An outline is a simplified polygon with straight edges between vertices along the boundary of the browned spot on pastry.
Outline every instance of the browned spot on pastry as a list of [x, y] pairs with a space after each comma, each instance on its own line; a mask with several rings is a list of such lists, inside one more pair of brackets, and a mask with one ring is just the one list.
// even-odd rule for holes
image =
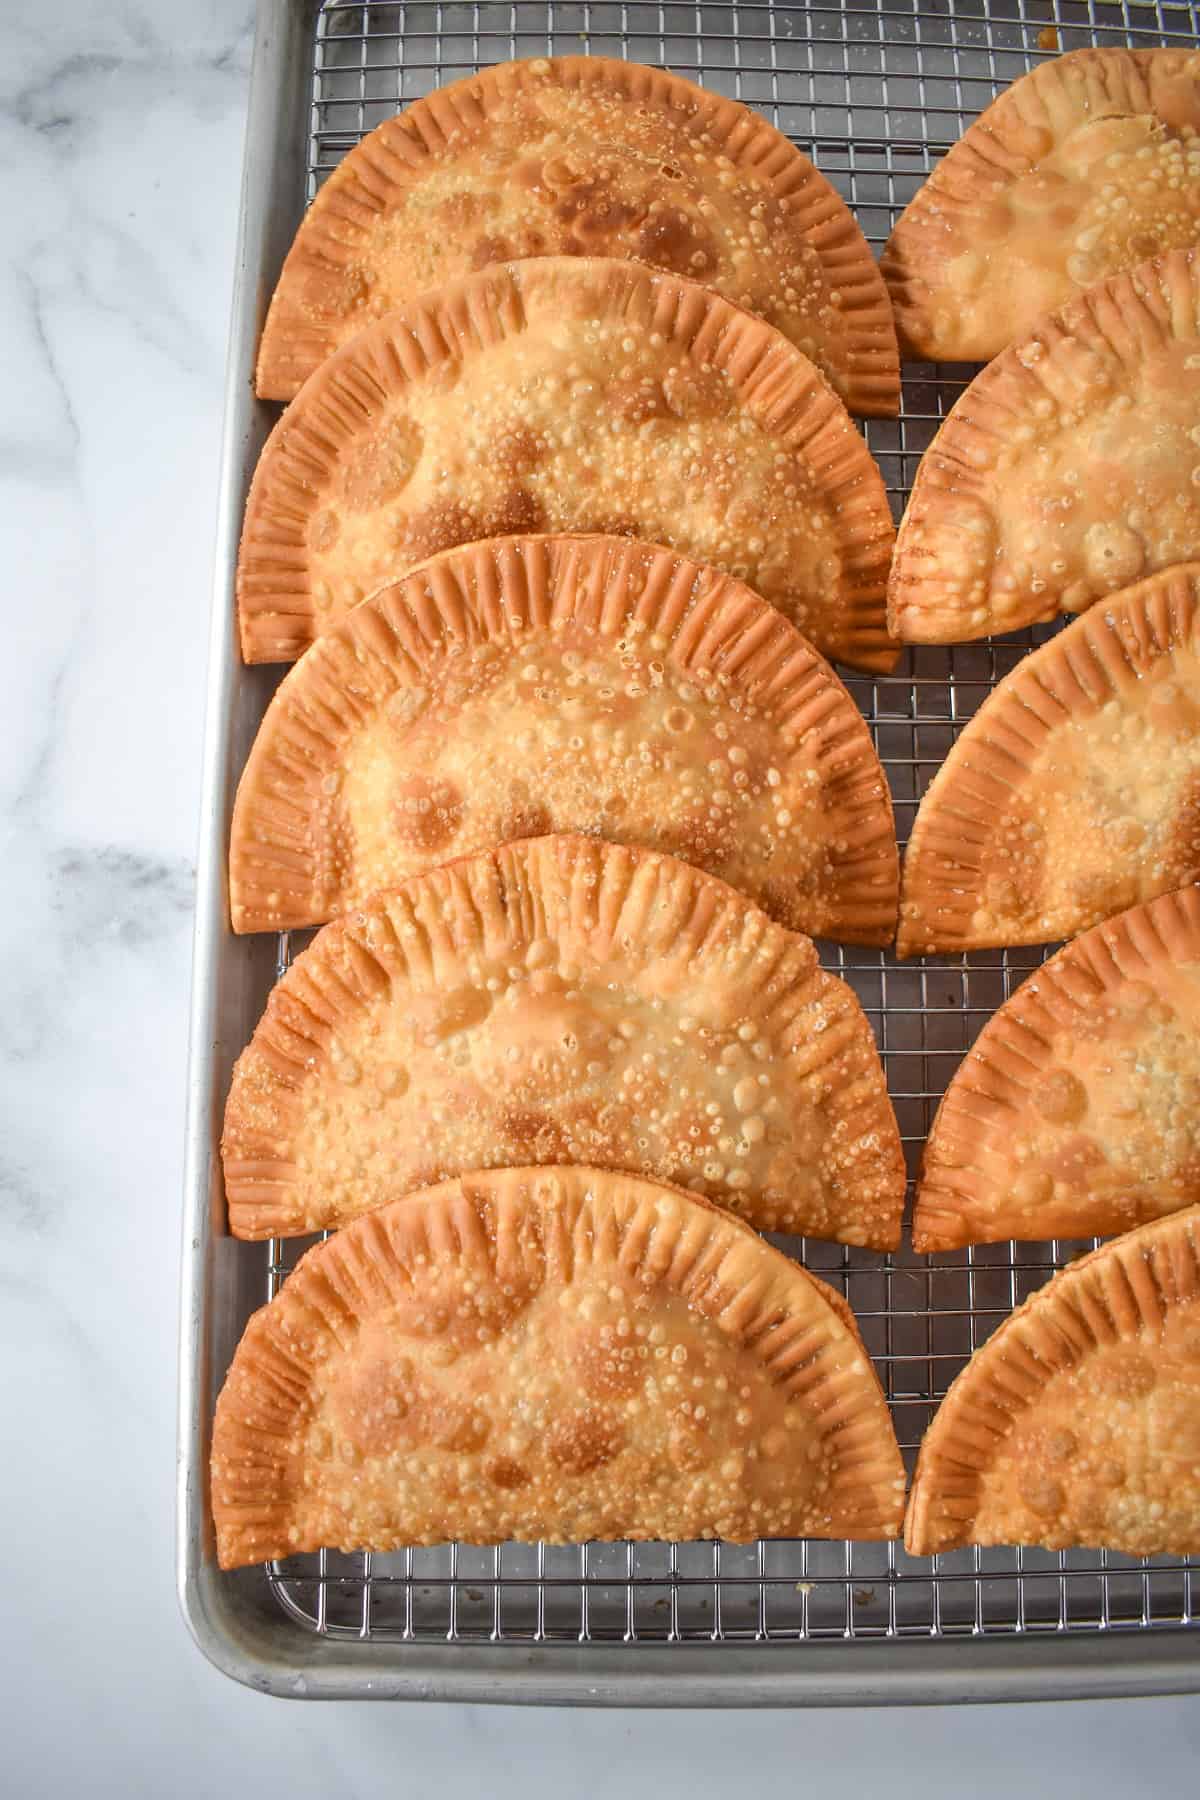
[[703, 866], [729, 845], [734, 833], [733, 814], [727, 810], [710, 808], [705, 812], [692, 812], [663, 830], [663, 847], [687, 861]]
[[505, 493], [486, 516], [482, 532], [485, 537], [512, 535], [540, 530], [544, 523], [544, 511], [539, 501], [527, 489], [517, 486]]
[[576, 181], [560, 194], [553, 206], [554, 215], [568, 233], [564, 248], [570, 253], [595, 254], [602, 253], [607, 242], [638, 223], [645, 216], [645, 207], [640, 201], [628, 202], [619, 198], [611, 186], [601, 178]]
[[716, 268], [718, 259], [712, 236], [700, 223], [677, 208], [662, 207], [653, 211], [641, 227], [637, 241], [637, 253], [640, 259], [683, 276], [701, 281]]
[[552, 1425], [547, 1437], [547, 1451], [550, 1458], [569, 1474], [580, 1475], [595, 1469], [610, 1461], [620, 1450], [624, 1437], [623, 1428], [617, 1420], [595, 1409], [587, 1408], [568, 1413]]
[[833, 878], [831, 865], [828, 858], [820, 858], [798, 879], [789, 880], [785, 878], [767, 875], [762, 885], [761, 894], [765, 910], [782, 924], [792, 929], [804, 930], [812, 917], [811, 902]]
[[409, 560], [420, 560], [461, 544], [473, 541], [485, 535], [481, 519], [467, 507], [455, 501], [435, 501], [405, 521], [402, 533], [402, 548]]
[[610, 513], [598, 517], [590, 523], [589, 529], [599, 534], [618, 537], [639, 537], [641, 530], [640, 522], [634, 515], [626, 513]]
[[464, 806], [463, 795], [454, 784], [443, 778], [414, 774], [397, 781], [393, 788], [393, 821], [398, 839], [407, 845], [425, 850], [437, 849], [450, 841], [456, 834], [461, 823]]
[[570, 1162], [571, 1158], [568, 1136], [562, 1125], [552, 1117], [535, 1109], [510, 1106], [503, 1109], [501, 1123], [504, 1138], [517, 1153], [536, 1163]]
[[[1133, 863], [1123, 869], [1118, 865], [1080, 871], [1061, 884], [1073, 905], [1080, 923], [1089, 925], [1134, 903], [1138, 894], [1137, 864]], [[1119, 832], [1113, 849], [1120, 855]]]
[[403, 417], [384, 422], [372, 435], [356, 440], [349, 449], [341, 468], [340, 485], [342, 496], [352, 511], [371, 512], [397, 494], [409, 481], [419, 460], [423, 442], [420, 428], [411, 418]]
[[528, 1485], [533, 1477], [530, 1469], [509, 1457], [497, 1457], [485, 1465], [484, 1473], [488, 1481], [495, 1487], [505, 1490], [514, 1490]]
[[1046, 1516], [1052, 1516], [1060, 1511], [1064, 1502], [1064, 1491], [1060, 1482], [1034, 1463], [1025, 1468], [1019, 1479], [1019, 1490], [1021, 1497], [1033, 1512]]
[[1076, 1124], [1082, 1119], [1087, 1109], [1087, 1092], [1080, 1080], [1067, 1069], [1056, 1069], [1049, 1072], [1036, 1086], [1033, 1097], [1034, 1106], [1044, 1119], [1054, 1124]]

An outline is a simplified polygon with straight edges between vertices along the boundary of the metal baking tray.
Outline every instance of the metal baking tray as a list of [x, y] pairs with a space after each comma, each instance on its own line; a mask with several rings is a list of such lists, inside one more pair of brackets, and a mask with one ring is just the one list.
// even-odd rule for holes
[[[260, 0], [250, 99], [221, 474], [194, 969], [183, 1261], [178, 1553], [182, 1610], [201, 1648], [223, 1670], [254, 1687], [284, 1695], [675, 1705], [924, 1702], [1186, 1691], [1200, 1687], [1200, 1558], [1137, 1560], [1109, 1553], [995, 1549], [912, 1559], [897, 1545], [803, 1543], [467, 1548], [352, 1556], [325, 1553], [228, 1575], [217, 1571], [207, 1490], [209, 1430], [215, 1397], [248, 1314], [284, 1280], [302, 1245], [236, 1243], [226, 1235], [217, 1146], [230, 1071], [292, 949], [287, 940], [234, 939], [227, 924], [225, 850], [233, 787], [278, 671], [240, 666], [234, 628], [234, 568], [244, 491], [276, 409], [254, 401], [250, 374], [266, 302], [304, 204], [362, 132], [437, 84], [510, 57], [586, 51], [662, 64], [760, 108], [808, 153], [846, 196], [876, 248], [931, 165], [991, 96], [1044, 54], [1088, 44], [1195, 44], [1197, 9], [1167, 0], [974, 0], [925, 8], [906, 0], [791, 5], [577, 0], [537, 4], [393, 4]], [[937, 1401], [969, 1352], [1081, 1245], [990, 1246], [933, 1259], [795, 1242], [785, 1245], [848, 1295], [885, 1384], [909, 1464]], [[875, 1028], [913, 1167], [940, 1094], [981, 1025], [1046, 952], [982, 953], [900, 965], [887, 954], [825, 946], [825, 961], [854, 985]], [[908, 651], [892, 677], [849, 679], [888, 771], [903, 839], [923, 790], [965, 719], [1035, 639], [1026, 634], [988, 644]], [[901, 419], [871, 422], [866, 430], [899, 512], [918, 459], [970, 370], [908, 366]]]

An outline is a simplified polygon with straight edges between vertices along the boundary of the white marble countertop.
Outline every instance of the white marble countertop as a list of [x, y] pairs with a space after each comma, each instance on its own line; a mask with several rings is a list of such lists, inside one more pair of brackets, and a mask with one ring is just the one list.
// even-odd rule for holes
[[208, 1667], [189, 1640], [175, 1604], [172, 1542], [177, 1276], [190, 917], [223, 365], [253, 0], [60, 0], [46, 8], [8, 4], [0, 72], [7, 228], [1, 239], [6, 388], [0, 459], [8, 584], [3, 815], [7, 892], [0, 1036], [6, 1120], [0, 1155], [3, 1399], [4, 1787], [12, 1796], [281, 1794], [302, 1798], [383, 1791], [552, 1795], [713, 1793], [799, 1782], [825, 1796], [882, 1791], [999, 1796], [1024, 1783], [1063, 1795], [1191, 1791], [1200, 1750], [1200, 1701], [854, 1714], [627, 1714], [285, 1703], [243, 1691]]

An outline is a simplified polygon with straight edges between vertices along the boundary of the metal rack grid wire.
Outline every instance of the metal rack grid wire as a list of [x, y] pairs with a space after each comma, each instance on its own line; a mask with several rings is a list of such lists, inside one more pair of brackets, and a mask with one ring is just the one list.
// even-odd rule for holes
[[[546, 4], [325, 2], [315, 34], [307, 197], [367, 130], [433, 87], [510, 57], [589, 52], [664, 65], [758, 108], [808, 153], [847, 199], [876, 250], [933, 163], [997, 91], [1047, 54], [1091, 44], [1195, 45], [1198, 7], [1162, 0], [971, 0], [922, 8], [909, 0], [845, 0], [845, 4], [739, 4], [721, 0], [551, 0]], [[1139, 1560], [1107, 1552], [993, 1548], [913, 1559], [897, 1544], [799, 1542], [447, 1547], [358, 1555], [323, 1552], [268, 1566], [268, 1578], [283, 1609], [309, 1630], [334, 1638], [463, 1643], [760, 1642], [1129, 1631], [1197, 1625], [1200, 1558]], [[995, 1245], [924, 1259], [905, 1249], [886, 1257], [806, 1240], [776, 1240], [847, 1295], [881, 1374], [909, 1469], [933, 1410], [966, 1359], [1010, 1311], [1088, 1244]], [[1049, 950], [990, 952], [901, 964], [885, 953], [825, 945], [823, 961], [855, 987], [876, 1033], [913, 1173], [940, 1095], [983, 1024]], [[973, 645], [908, 651], [892, 676], [848, 678], [887, 769], [903, 843], [921, 794], [962, 726], [994, 685], [1047, 631]], [[921, 455], [972, 371], [921, 365], [907, 367], [900, 419], [870, 422], [865, 430], [899, 516]], [[274, 1295], [309, 1241], [270, 1243], [267, 1293]], [[298, 946], [280, 938], [279, 974]]]

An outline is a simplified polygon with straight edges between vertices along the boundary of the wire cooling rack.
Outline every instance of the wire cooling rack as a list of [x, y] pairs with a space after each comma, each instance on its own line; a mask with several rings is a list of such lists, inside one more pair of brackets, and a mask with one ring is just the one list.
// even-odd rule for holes
[[[663, 65], [758, 108], [810, 155], [846, 198], [876, 250], [932, 165], [995, 93], [1047, 54], [1097, 43], [1146, 47], [1197, 43], [1198, 8], [1165, 0], [976, 0], [917, 8], [908, 0], [848, 0], [842, 5], [663, 3], [367, 4], [328, 0], [317, 17], [306, 197], [368, 129], [435, 86], [512, 57], [589, 52]], [[269, 1565], [268, 1578], [282, 1608], [310, 1631], [332, 1638], [467, 1643], [669, 1643], [1116, 1632], [1196, 1625], [1200, 1558], [1139, 1560], [1106, 1552], [985, 1549], [911, 1559], [898, 1544], [791, 1542], [720, 1544], [449, 1547], [357, 1556], [326, 1552]], [[908, 1467], [938, 1402], [969, 1355], [1025, 1296], [1091, 1243], [986, 1246], [926, 1259], [905, 1250], [886, 1257], [806, 1240], [775, 1240], [847, 1295], [885, 1386]], [[876, 1032], [912, 1173], [940, 1097], [977, 1031], [1049, 950], [988, 952], [900, 964], [887, 954], [826, 945], [823, 961], [855, 987]], [[903, 842], [920, 796], [961, 727], [996, 683], [1046, 631], [971, 646], [908, 650], [893, 676], [847, 680], [872, 729], [890, 782]], [[869, 422], [865, 430], [899, 516], [919, 459], [971, 370], [909, 364], [899, 420]], [[274, 1295], [307, 1242], [271, 1242], [267, 1293]], [[280, 939], [279, 974], [298, 945]]]

